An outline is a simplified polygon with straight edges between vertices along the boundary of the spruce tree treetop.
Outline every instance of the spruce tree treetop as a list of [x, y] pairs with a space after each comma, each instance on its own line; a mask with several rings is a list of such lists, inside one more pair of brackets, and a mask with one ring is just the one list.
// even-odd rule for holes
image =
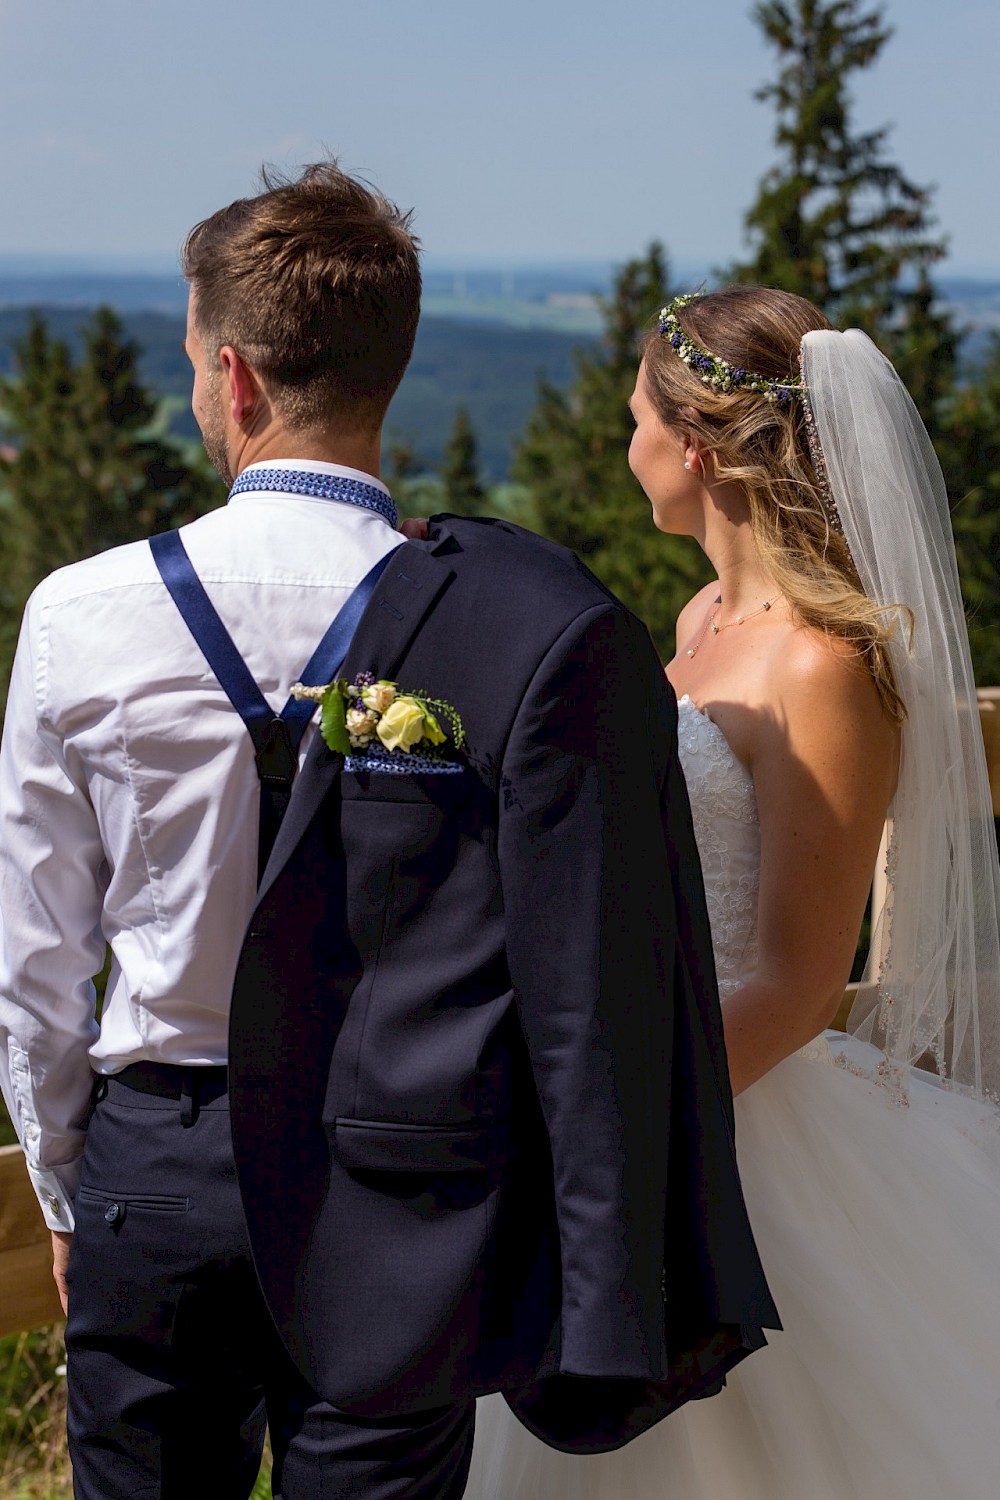
[[862, 326], [893, 360], [934, 440], [950, 493], [962, 588], [970, 614], [970, 637], [979, 682], [996, 682], [999, 662], [995, 624], [1000, 606], [1000, 462], [996, 436], [1000, 426], [1000, 349], [994, 345], [980, 367], [956, 383], [956, 347], [959, 336], [947, 311], [938, 304], [931, 273], [947, 246], [931, 233], [930, 191], [914, 185], [886, 156], [887, 129], [857, 133], [852, 123], [849, 84], [854, 74], [873, 65], [892, 34], [879, 5], [867, 9], [857, 0], [770, 0], [755, 7], [754, 18], [778, 54], [779, 70], [756, 96], [775, 105], [778, 161], [762, 181], [757, 200], [745, 218], [752, 257], [731, 270], [732, 279], [790, 290], [818, 304], [839, 327]]
[[756, 98], [775, 104], [778, 161], [764, 178], [745, 220], [752, 256], [730, 270], [734, 280], [789, 290], [810, 299], [841, 326], [861, 326], [892, 356], [927, 420], [932, 417], [935, 400], [948, 389], [953, 372], [955, 334], [947, 315], [936, 309], [929, 270], [945, 255], [946, 245], [932, 234], [929, 189], [915, 185], [885, 155], [888, 127], [860, 133], [853, 128], [849, 83], [854, 74], [871, 66], [892, 34], [879, 7], [866, 10], [859, 0], [768, 0], [755, 6], [753, 17], [779, 56], [778, 74], [757, 91]]

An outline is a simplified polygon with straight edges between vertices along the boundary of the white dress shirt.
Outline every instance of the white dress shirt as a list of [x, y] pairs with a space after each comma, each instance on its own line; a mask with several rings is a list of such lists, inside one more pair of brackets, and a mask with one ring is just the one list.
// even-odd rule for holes
[[[141, 1058], [182, 1065], [225, 1064], [230, 996], [239, 950], [255, 900], [259, 793], [252, 741], [172, 602], [145, 542], [136, 542], [62, 569], [41, 583], [27, 606], [12, 675], [0, 764], [0, 1079], [49, 1228], [70, 1229], [94, 1072], [108, 1075]], [[339, 501], [248, 491], [182, 531], [191, 562], [266, 699], [277, 712], [336, 613], [375, 562], [403, 540], [380, 515]], [[283, 460], [258, 466], [346, 474], [374, 484], [371, 476], [328, 463]], [[93, 977], [102, 967], [107, 942], [113, 961], [100, 1023], [95, 1022]], [[304, 755], [316, 726], [309, 724], [299, 755]]]

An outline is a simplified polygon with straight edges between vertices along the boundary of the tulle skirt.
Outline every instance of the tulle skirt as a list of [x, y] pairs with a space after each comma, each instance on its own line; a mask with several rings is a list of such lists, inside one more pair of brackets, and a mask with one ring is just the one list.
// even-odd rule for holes
[[[785, 1329], [733, 1372], [720, 1396], [690, 1403], [617, 1453], [574, 1458], [544, 1447], [516, 1422], [499, 1395], [481, 1400], [468, 1500], [997, 1500], [1000, 1495], [1000, 1137], [993, 1112], [916, 1075], [908, 1108], [893, 1103], [882, 1089], [833, 1062], [832, 1048], [821, 1039], [780, 1065], [737, 1100], [737, 1149], [752, 1224]], [[837, 1051], [855, 1046], [828, 1034]]]

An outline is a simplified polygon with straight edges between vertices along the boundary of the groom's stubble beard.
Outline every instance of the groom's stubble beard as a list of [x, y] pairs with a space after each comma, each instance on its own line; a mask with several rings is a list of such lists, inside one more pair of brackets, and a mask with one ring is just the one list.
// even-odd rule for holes
[[204, 449], [210, 462], [228, 486], [232, 485], [234, 478], [229, 463], [228, 448], [223, 411], [224, 390], [222, 371], [210, 376], [206, 393], [207, 398], [199, 422]]

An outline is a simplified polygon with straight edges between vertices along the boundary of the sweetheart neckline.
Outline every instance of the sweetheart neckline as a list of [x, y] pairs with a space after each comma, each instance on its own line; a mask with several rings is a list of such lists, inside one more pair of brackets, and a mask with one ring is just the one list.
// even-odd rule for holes
[[696, 704], [689, 694], [685, 693], [677, 699], [678, 710], [684, 703], [692, 710], [699, 719], [713, 728], [721, 739], [734, 763], [747, 779], [753, 789], [753, 778], [751, 773], [742, 761], [737, 755], [721, 727], [715, 720], [711, 718], [707, 711]]
[[716, 722], [711, 719], [706, 710], [700, 707], [694, 701], [689, 694], [685, 693], [677, 699], [678, 707], [683, 703], [687, 704], [701, 717], [714, 724]]

